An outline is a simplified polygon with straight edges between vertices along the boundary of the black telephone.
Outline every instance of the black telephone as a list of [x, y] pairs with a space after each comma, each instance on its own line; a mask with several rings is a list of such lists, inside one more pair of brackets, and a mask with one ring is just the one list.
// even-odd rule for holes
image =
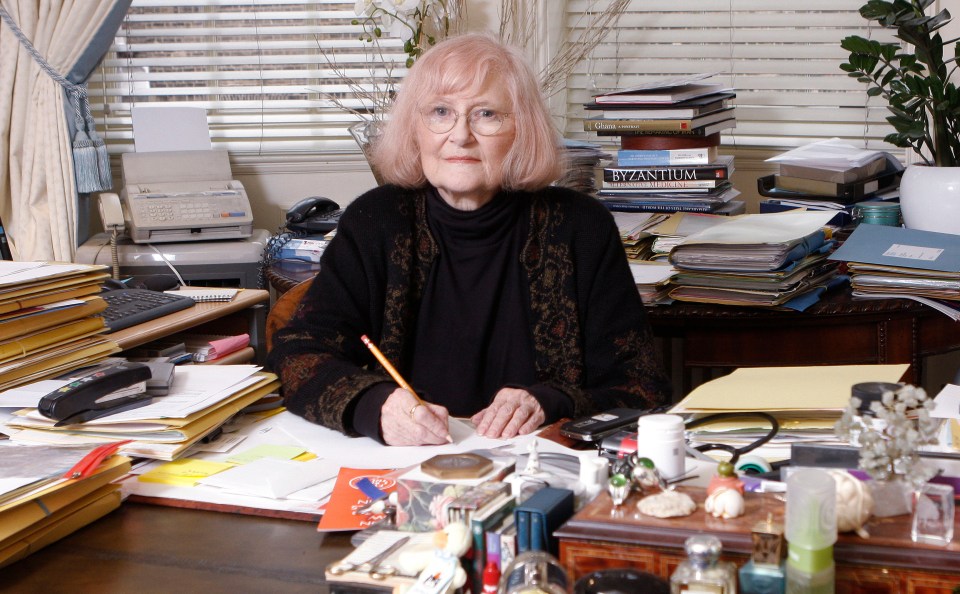
[[312, 234], [326, 233], [336, 228], [342, 210], [337, 203], [327, 198], [316, 196], [305, 198], [294, 205], [286, 212], [286, 227], [291, 231]]

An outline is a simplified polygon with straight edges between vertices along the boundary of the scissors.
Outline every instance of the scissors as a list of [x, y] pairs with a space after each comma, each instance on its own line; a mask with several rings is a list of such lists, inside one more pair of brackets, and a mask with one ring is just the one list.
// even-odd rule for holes
[[381, 565], [381, 562], [385, 560], [393, 553], [404, 545], [410, 540], [410, 536], [404, 536], [396, 541], [384, 550], [368, 560], [359, 563], [342, 561], [338, 562], [331, 566], [329, 570], [331, 574], [338, 576], [351, 571], [356, 572], [365, 573], [375, 580], [383, 580], [394, 575], [399, 571], [392, 565]]

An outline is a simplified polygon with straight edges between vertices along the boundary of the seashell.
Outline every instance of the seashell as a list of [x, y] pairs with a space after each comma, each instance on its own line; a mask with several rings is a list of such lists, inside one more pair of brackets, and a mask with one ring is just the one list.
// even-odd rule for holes
[[645, 515], [662, 518], [685, 516], [692, 514], [696, 509], [696, 504], [689, 495], [678, 491], [672, 491], [668, 490], [655, 494], [647, 496], [640, 500], [637, 505], [639, 511]]
[[873, 511], [874, 499], [867, 484], [843, 470], [829, 470], [829, 474], [834, 478], [837, 488], [836, 510], [837, 516], [837, 528], [839, 532], [855, 531], [862, 537], [868, 536], [863, 527]]

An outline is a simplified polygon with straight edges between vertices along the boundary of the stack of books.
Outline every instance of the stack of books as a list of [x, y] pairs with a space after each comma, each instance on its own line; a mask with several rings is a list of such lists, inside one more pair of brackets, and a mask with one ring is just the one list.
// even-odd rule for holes
[[960, 319], [960, 236], [884, 225], [860, 224], [841, 246], [831, 255], [831, 259], [846, 262], [854, 297], [886, 299], [900, 298], [914, 300], [934, 308], [956, 321]]
[[835, 211], [836, 215], [830, 224], [840, 226], [850, 223], [852, 210], [856, 203], [863, 201], [898, 199], [899, 180], [904, 166], [892, 155], [882, 151], [859, 149], [836, 139], [815, 142], [787, 152], [769, 160], [779, 164], [779, 173], [758, 178], [758, 192], [765, 197], [759, 204], [760, 212], [778, 212], [800, 208]]
[[4, 447], [0, 460], [0, 475], [5, 479], [0, 491], [0, 567], [4, 567], [64, 537], [119, 507], [121, 500], [120, 485], [114, 482], [128, 473], [131, 466], [131, 459], [123, 456], [110, 456], [98, 464], [95, 457], [100, 453], [87, 448], [38, 447]]
[[838, 264], [827, 259], [834, 246], [829, 230], [825, 226], [832, 214], [822, 212], [796, 212], [792, 213], [746, 215], [711, 227], [687, 237], [671, 251], [669, 259], [679, 272], [671, 279], [675, 287], [669, 294], [674, 300], [746, 306], [781, 306], [801, 311], [816, 302], [824, 291], [845, 281], [838, 273]]
[[109, 276], [104, 266], [93, 265], [2, 261], [0, 265], [0, 389], [7, 389], [97, 362], [120, 350], [117, 344], [101, 335], [105, 328], [104, 320], [96, 315], [107, 308], [106, 302], [98, 296], [104, 280]]
[[736, 123], [733, 91], [718, 83], [699, 82], [710, 75], [697, 76], [656, 82], [597, 95], [585, 108], [597, 114], [584, 119], [584, 129], [602, 136], [619, 136], [620, 145], [615, 164], [597, 170], [597, 195], [610, 209], [643, 212], [712, 212], [738, 215], [745, 210], [743, 202], [732, 200], [740, 193], [732, 187], [733, 158], [718, 155], [721, 131], [734, 128]]

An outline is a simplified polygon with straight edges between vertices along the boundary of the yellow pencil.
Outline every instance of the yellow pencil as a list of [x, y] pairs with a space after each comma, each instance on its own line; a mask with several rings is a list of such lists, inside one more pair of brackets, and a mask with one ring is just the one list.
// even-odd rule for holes
[[399, 386], [411, 393], [420, 405], [425, 404], [409, 384], [404, 379], [378, 348], [366, 335], [362, 335], [361, 339], [379, 362]]
[[[415, 399], [419, 405], [425, 405], [424, 401], [421, 399], [413, 389], [403, 378], [378, 348], [366, 335], [362, 335], [360, 340], [365, 344], [388, 373], [401, 388], [408, 391]], [[446, 439], [449, 443], [453, 442], [452, 436], [448, 432]], [[413, 410], [411, 408], [411, 418]], [[429, 413], [429, 408], [426, 407]]]

